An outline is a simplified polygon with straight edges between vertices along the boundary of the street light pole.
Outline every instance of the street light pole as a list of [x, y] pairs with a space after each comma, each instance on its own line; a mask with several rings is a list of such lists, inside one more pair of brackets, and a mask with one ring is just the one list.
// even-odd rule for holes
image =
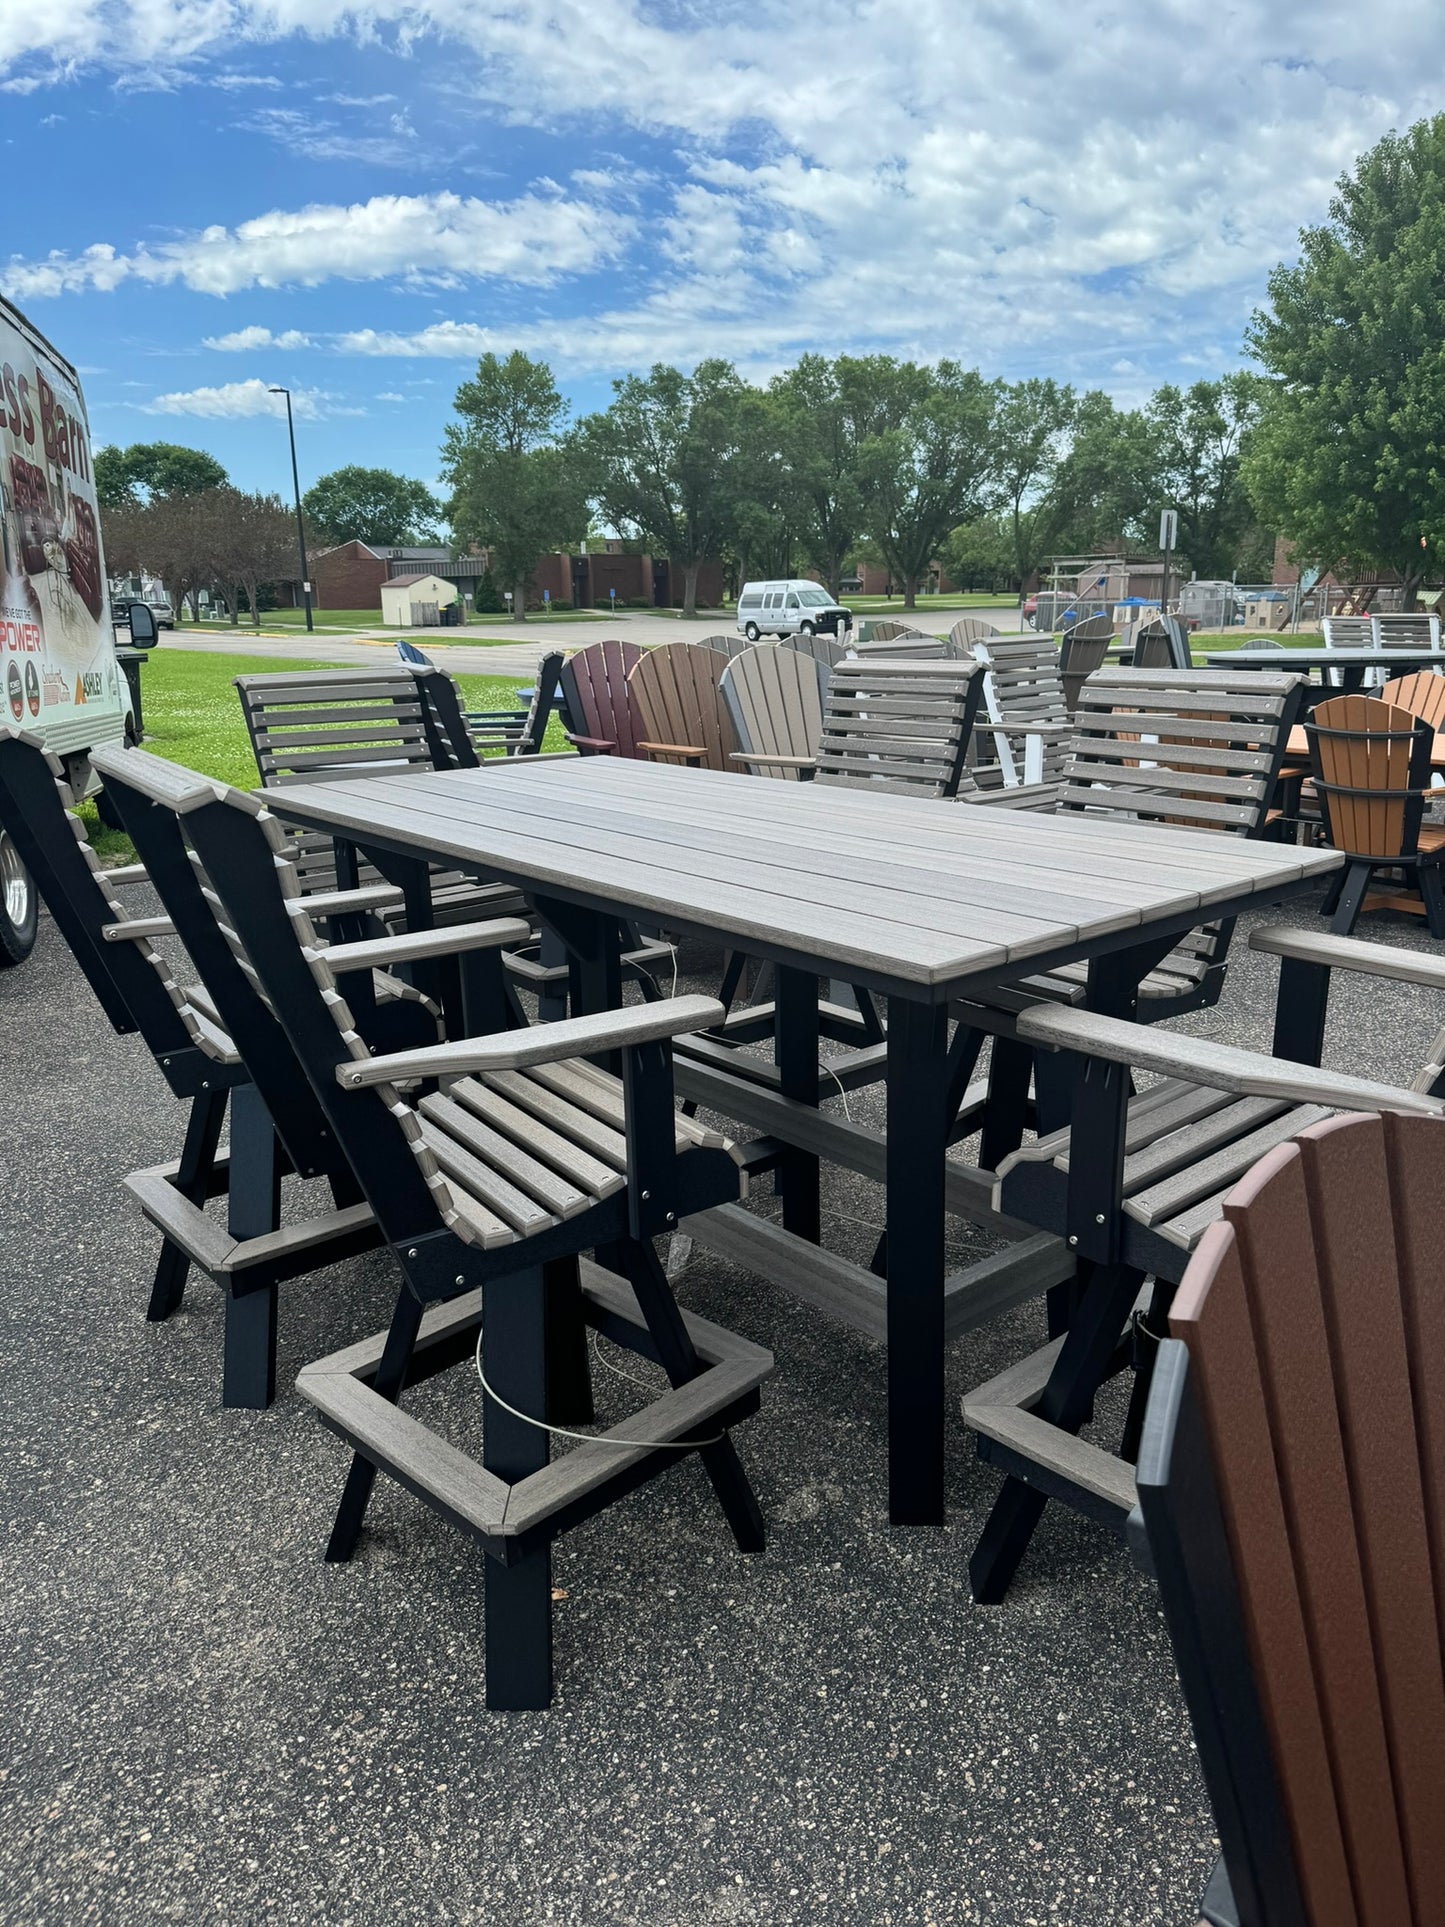
[[273, 387], [268, 392], [285, 395], [292, 471], [302, 589], [304, 600], [306, 630], [310, 633], [314, 631], [311, 590], [308, 571], [297, 462], [291, 392], [287, 388]]

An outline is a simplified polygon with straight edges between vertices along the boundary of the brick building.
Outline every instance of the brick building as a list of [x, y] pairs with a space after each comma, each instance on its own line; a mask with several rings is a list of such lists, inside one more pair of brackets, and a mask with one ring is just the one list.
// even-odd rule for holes
[[[553, 602], [580, 607], [608, 608], [615, 597], [616, 605], [681, 607], [685, 573], [665, 560], [623, 551], [621, 543], [608, 543], [606, 549], [573, 556], [561, 551], [541, 558], [530, 583], [528, 607], [542, 607], [545, 591]], [[315, 607], [322, 609], [380, 609], [382, 584], [399, 576], [428, 573], [440, 576], [470, 598], [490, 561], [487, 552], [459, 557], [440, 547], [380, 547], [352, 541], [321, 551], [310, 559]], [[720, 607], [723, 593], [722, 563], [706, 560], [699, 569], [697, 597], [700, 606]], [[496, 586], [503, 593], [512, 586], [498, 579]]]

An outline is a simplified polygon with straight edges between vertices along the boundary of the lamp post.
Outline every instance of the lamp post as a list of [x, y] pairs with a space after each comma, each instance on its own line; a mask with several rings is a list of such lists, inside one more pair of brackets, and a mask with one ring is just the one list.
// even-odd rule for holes
[[272, 387], [268, 392], [285, 395], [286, 404], [299, 554], [306, 628], [309, 633], [314, 631], [311, 590], [308, 572], [297, 463], [291, 393], [289, 389], [282, 387]]

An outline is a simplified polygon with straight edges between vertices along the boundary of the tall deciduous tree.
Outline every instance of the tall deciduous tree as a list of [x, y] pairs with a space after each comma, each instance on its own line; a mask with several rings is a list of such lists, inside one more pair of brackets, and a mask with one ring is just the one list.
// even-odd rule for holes
[[142, 504], [155, 500], [190, 495], [225, 484], [229, 477], [220, 463], [205, 451], [168, 443], [134, 444], [122, 450], [112, 445], [97, 449], [93, 462], [98, 501], [103, 509]]
[[1198, 381], [1183, 391], [1172, 385], [1162, 386], [1152, 397], [1145, 414], [1154, 440], [1159, 496], [1151, 508], [1173, 507], [1178, 510], [1180, 554], [1202, 578], [1226, 579], [1237, 566], [1254, 519], [1240, 469], [1258, 416], [1263, 382], [1250, 372], [1236, 372], [1216, 381]]
[[423, 482], [383, 468], [349, 464], [318, 479], [302, 498], [303, 510], [319, 542], [328, 546], [356, 540], [371, 545], [405, 545], [436, 541], [440, 504]]
[[1010, 545], [1009, 567], [1021, 589], [1055, 547], [1067, 514], [1067, 498], [1056, 486], [1076, 413], [1076, 399], [1072, 388], [1035, 377], [1002, 389], [990, 432], [997, 499]]
[[581, 426], [597, 499], [609, 522], [661, 550], [684, 574], [683, 614], [695, 615], [698, 570], [705, 557], [719, 556], [733, 534], [740, 483], [738, 456], [743, 385], [730, 362], [713, 359], [700, 362], [690, 377], [664, 364], [656, 364], [646, 377], [631, 376], [614, 383], [614, 401], [605, 413], [587, 418]]
[[586, 468], [574, 440], [566, 435], [566, 410], [548, 366], [517, 351], [503, 359], [489, 353], [480, 360], [475, 377], [458, 388], [454, 404], [459, 419], [445, 430], [442, 467], [453, 492], [446, 510], [456, 538], [486, 546], [499, 579], [513, 584], [513, 620], [524, 621], [527, 589], [540, 558], [550, 550], [578, 538], [587, 525]]
[[812, 566], [821, 574], [834, 597], [838, 596], [844, 566], [863, 530], [864, 510], [859, 461], [860, 428], [851, 403], [857, 399], [856, 386], [840, 380], [840, 364], [817, 355], [804, 355], [794, 368], [773, 379], [769, 389], [778, 406], [777, 427], [791, 481], [799, 542]]
[[1282, 531], [1298, 557], [1327, 566], [1397, 570], [1410, 607], [1430, 552], [1445, 539], [1445, 298], [1445, 114], [1383, 139], [1340, 181], [1325, 224], [1302, 232], [1299, 262], [1276, 268], [1269, 281], [1270, 307], [1255, 316], [1247, 339], [1269, 378], [1259, 422], [1244, 464], [1246, 487], [1263, 522]]
[[875, 356], [854, 367], [869, 373], [855, 376], [865, 408], [857, 417], [874, 429], [859, 441], [859, 469], [868, 531], [895, 580], [903, 585], [905, 608], [915, 608], [918, 586], [951, 529], [984, 507], [993, 473], [990, 434], [998, 399], [997, 386], [945, 359], [931, 370]]

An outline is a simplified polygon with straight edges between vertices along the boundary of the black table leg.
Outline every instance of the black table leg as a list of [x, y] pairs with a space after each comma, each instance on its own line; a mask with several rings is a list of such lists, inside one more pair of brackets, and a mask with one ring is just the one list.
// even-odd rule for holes
[[[775, 1054], [783, 1096], [815, 1106], [818, 1100], [819, 1066], [818, 976], [786, 966], [776, 970], [775, 1011]], [[821, 1238], [819, 1163], [816, 1155], [789, 1147], [779, 1163], [779, 1178], [783, 1194], [783, 1229], [816, 1244]]]
[[[551, 1547], [546, 1541], [512, 1562], [485, 1561], [485, 1638], [486, 1704], [493, 1710], [537, 1710], [550, 1704], [552, 1684]], [[483, 1367], [488, 1383], [516, 1410], [540, 1418], [547, 1402], [547, 1303], [541, 1268], [502, 1278], [487, 1288], [481, 1340]], [[484, 1392], [483, 1465], [507, 1483], [515, 1484], [544, 1467], [549, 1461], [549, 1434], [505, 1409]]]
[[888, 1005], [886, 1106], [888, 1403], [890, 1518], [894, 1524], [941, 1525], [944, 1521], [944, 1322], [945, 1154], [951, 1125], [946, 1007], [892, 997]]

